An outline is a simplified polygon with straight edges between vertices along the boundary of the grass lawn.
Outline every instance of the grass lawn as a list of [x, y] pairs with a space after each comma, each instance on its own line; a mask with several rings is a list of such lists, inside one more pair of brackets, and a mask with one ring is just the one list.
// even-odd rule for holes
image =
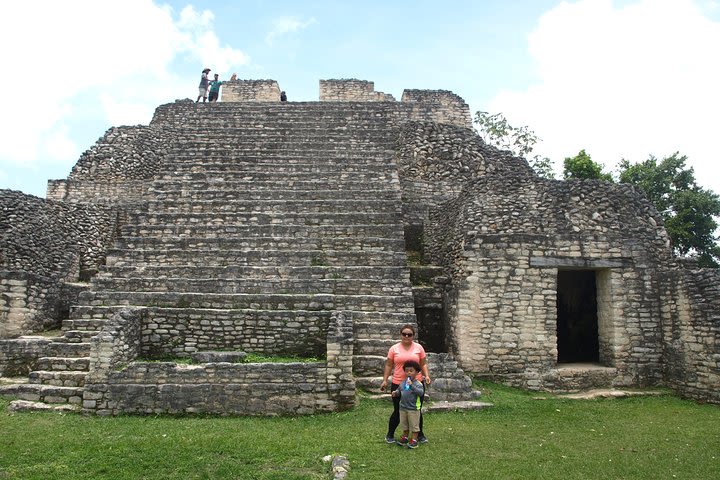
[[350, 479], [387, 479], [391, 477], [421, 479], [720, 479], [720, 406], [694, 404], [672, 396], [642, 397], [585, 401], [561, 399], [548, 394], [529, 393], [493, 384], [481, 384], [485, 400], [495, 404], [495, 408], [474, 412], [428, 413], [425, 417], [425, 430], [431, 442], [413, 451], [384, 443], [385, 428], [391, 407], [388, 401], [362, 398], [358, 407], [350, 412], [296, 418], [144, 417], [97, 418], [70, 414], [36, 413], [4, 414], [8, 400], [0, 400], [0, 479], [331, 479], [330, 467], [321, 461], [324, 455], [339, 453], [347, 455], [351, 463]]

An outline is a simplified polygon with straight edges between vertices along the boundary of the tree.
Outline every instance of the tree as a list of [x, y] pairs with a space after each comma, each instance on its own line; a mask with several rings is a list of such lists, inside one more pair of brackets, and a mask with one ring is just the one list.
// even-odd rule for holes
[[502, 113], [490, 114], [488, 112], [478, 111], [475, 116], [474, 123], [478, 126], [480, 135], [486, 143], [499, 149], [510, 151], [513, 155], [525, 158], [529, 158], [528, 163], [539, 176], [550, 179], [555, 178], [550, 158], [537, 155], [529, 157], [540, 138], [526, 126], [512, 127]]
[[701, 188], [696, 183], [693, 169], [685, 166], [688, 157], [676, 153], [659, 161], [653, 156], [641, 163], [633, 164], [624, 159], [619, 163], [620, 182], [632, 184], [643, 190], [662, 216], [667, 230], [672, 240], [674, 252], [679, 255], [697, 254], [700, 266], [720, 267], [720, 247], [714, 234], [719, 225], [715, 219], [720, 215], [720, 197], [712, 191]]
[[612, 174], [602, 171], [604, 166], [593, 161], [583, 148], [575, 157], [566, 157], [564, 160], [564, 169], [563, 174], [565, 179], [598, 179], [613, 182]]

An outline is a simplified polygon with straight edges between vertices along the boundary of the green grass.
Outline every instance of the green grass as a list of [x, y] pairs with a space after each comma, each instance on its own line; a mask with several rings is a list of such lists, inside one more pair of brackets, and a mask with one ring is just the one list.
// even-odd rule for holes
[[[582, 401], [561, 399], [547, 394], [529, 393], [492, 384], [482, 384], [486, 401], [494, 402], [495, 408], [474, 412], [428, 413], [425, 417], [425, 431], [432, 442], [412, 451], [383, 443], [390, 403], [362, 397], [359, 407], [350, 412], [294, 418], [150, 417], [99, 418], [45, 413], [26, 413], [0, 416], [0, 479], [306, 479], [330, 479], [330, 467], [320, 459], [326, 454], [346, 453], [351, 463], [350, 479], [385, 479], [396, 477], [424, 479], [720, 479], [720, 407], [697, 404], [670, 396]], [[9, 402], [2, 399], [0, 409]]]

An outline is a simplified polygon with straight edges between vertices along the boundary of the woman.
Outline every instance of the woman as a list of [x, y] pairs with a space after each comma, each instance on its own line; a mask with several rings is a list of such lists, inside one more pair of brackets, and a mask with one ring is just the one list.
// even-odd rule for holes
[[[425, 385], [429, 385], [431, 381], [428, 370], [427, 359], [426, 353], [423, 347], [418, 343], [414, 341], [416, 331], [414, 325], [406, 324], [400, 329], [401, 337], [401, 341], [390, 347], [384, 369], [382, 382], [380, 388], [381, 391], [385, 391], [388, 383], [388, 378], [392, 371], [392, 377], [391, 392], [395, 391], [405, 378], [403, 366], [406, 361], [412, 360], [420, 364]], [[394, 409], [389, 419], [388, 430], [386, 437], [386, 443], [395, 443], [394, 434], [396, 429], [399, 424], [399, 405], [400, 397], [392, 397]], [[421, 443], [428, 442], [423, 432], [423, 420], [421, 411], [420, 422], [420, 430], [418, 438]]]

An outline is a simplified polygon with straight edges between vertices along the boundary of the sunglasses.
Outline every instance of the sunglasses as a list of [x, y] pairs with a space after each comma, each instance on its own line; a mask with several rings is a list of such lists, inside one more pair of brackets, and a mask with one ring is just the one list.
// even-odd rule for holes
[[404, 332], [400, 334], [404, 337], [413, 337], [414, 335], [414, 333], [406, 333]]

